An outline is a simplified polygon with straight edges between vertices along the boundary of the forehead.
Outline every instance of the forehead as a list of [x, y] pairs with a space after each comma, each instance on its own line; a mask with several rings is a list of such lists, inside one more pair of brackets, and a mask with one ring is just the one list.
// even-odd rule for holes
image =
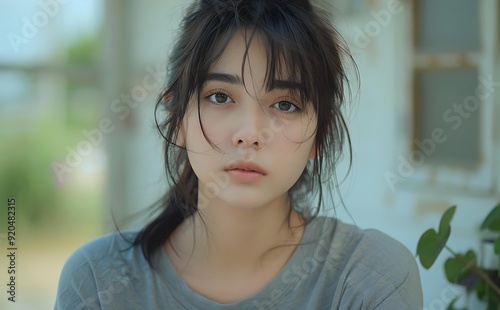
[[[221, 55], [210, 67], [209, 73], [224, 73], [237, 75], [242, 77], [246, 83], [251, 81], [258, 82], [259, 86], [263, 86], [267, 79], [270, 68], [270, 63], [275, 61], [268, 59], [268, 51], [260, 34], [256, 33], [252, 36], [249, 31], [236, 31], [223, 51]], [[281, 80], [289, 80], [289, 75], [286, 66], [275, 65], [275, 71], [273, 75]], [[283, 63], [284, 61], [279, 61]]]

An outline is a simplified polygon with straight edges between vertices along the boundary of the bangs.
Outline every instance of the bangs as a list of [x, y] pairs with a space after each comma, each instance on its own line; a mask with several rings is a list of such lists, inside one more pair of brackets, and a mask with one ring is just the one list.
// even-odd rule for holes
[[[292, 95], [301, 100], [304, 105], [312, 103], [318, 113], [318, 103], [321, 93], [337, 93], [338, 89], [333, 89], [335, 85], [324, 85], [330, 81], [337, 81], [338, 77], [331, 76], [331, 71], [325, 59], [325, 49], [320, 45], [321, 39], [311, 29], [315, 27], [311, 22], [310, 13], [295, 6], [289, 5], [279, 6], [274, 3], [264, 3], [265, 9], [254, 9], [248, 8], [249, 4], [240, 4], [241, 8], [237, 6], [223, 7], [211, 7], [212, 10], [217, 9], [217, 18], [211, 18], [198, 36], [190, 38], [190, 44], [195, 49], [191, 51], [191, 65], [188, 69], [190, 80], [188, 87], [188, 91], [191, 95], [200, 91], [208, 76], [210, 68], [221, 56], [229, 43], [236, 33], [241, 32], [246, 42], [246, 48], [242, 63], [241, 75], [244, 79], [244, 66], [248, 58], [248, 50], [252, 41], [258, 36], [263, 42], [267, 55], [267, 69], [265, 77], [265, 87], [268, 92], [281, 86], [277, 83], [285, 82], [289, 85], [294, 85], [290, 89]], [[207, 8], [200, 14], [216, 15]], [[193, 42], [197, 40], [202, 42]]]
[[202, 1], [191, 7], [192, 11], [184, 21], [182, 27], [185, 31], [171, 57], [172, 73], [169, 77], [167, 92], [173, 94], [166, 106], [177, 106], [177, 113], [173, 113], [169, 129], [174, 133], [180, 120], [184, 117], [187, 105], [196, 93], [199, 107], [202, 87], [206, 81], [211, 67], [221, 56], [233, 37], [238, 32], [242, 33], [246, 46], [241, 68], [242, 78], [251, 42], [258, 36], [266, 49], [267, 62], [264, 86], [268, 92], [281, 86], [277, 83], [291, 84], [292, 95], [301, 101], [305, 110], [312, 106], [317, 116], [317, 129], [316, 142], [317, 154], [336, 153], [332, 156], [337, 159], [344, 141], [345, 121], [340, 110], [344, 102], [344, 83], [349, 84], [343, 65], [341, 54], [349, 55], [342, 46], [340, 36], [330, 23], [326, 12], [307, 5], [308, 1], [263, 1], [221, 0], [215, 5], [210, 1]]
[[264, 42], [267, 53], [267, 69], [265, 82], [266, 90], [269, 91], [279, 87], [276, 83], [280, 81], [285, 81], [293, 86], [289, 88], [294, 97], [298, 97], [304, 105], [317, 101], [310, 95], [314, 93], [316, 82], [313, 74], [313, 65], [309, 63], [302, 50], [297, 48], [297, 43], [283, 40], [272, 33], [266, 33], [258, 32]]
[[244, 55], [242, 59], [241, 72], [241, 76], [246, 89], [245, 79], [245, 65], [248, 60], [248, 51], [253, 40], [257, 38], [261, 39], [265, 47], [267, 63], [264, 84], [265, 89], [269, 92], [273, 90], [282, 88], [289, 90], [292, 96], [300, 99], [303, 104], [309, 104], [314, 101], [311, 94], [315, 93], [315, 86], [318, 82], [314, 76], [314, 64], [310, 63], [303, 50], [298, 48], [297, 43], [286, 40], [272, 32], [259, 30], [255, 27], [252, 29], [239, 27], [235, 27], [227, 31], [214, 45], [212, 49], [213, 54], [206, 57], [207, 61], [203, 66], [208, 69], [204, 75], [199, 70], [197, 80], [201, 82], [196, 86], [199, 91], [207, 78], [210, 68], [220, 57], [233, 37], [239, 32], [243, 35], [246, 46]]

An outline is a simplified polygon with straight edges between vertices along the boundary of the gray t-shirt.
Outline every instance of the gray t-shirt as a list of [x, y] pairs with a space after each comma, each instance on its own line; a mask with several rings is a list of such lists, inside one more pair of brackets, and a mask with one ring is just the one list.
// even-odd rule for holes
[[159, 249], [153, 257], [154, 269], [147, 263], [139, 247], [131, 247], [128, 240], [133, 240], [138, 232], [113, 233], [99, 238], [83, 246], [73, 253], [64, 266], [60, 278], [55, 309], [79, 310], [84, 309], [200, 309], [204, 310], [219, 309], [254, 309], [258, 310], [271, 309], [301, 310], [324, 309], [388, 309], [393, 310], [422, 309], [422, 291], [418, 269], [413, 255], [400, 243], [377, 230], [363, 230], [330, 217], [318, 217], [306, 226], [301, 242], [285, 266], [268, 284], [252, 297], [232, 304], [220, 304], [206, 298], [190, 289], [173, 267], [164, 251]]

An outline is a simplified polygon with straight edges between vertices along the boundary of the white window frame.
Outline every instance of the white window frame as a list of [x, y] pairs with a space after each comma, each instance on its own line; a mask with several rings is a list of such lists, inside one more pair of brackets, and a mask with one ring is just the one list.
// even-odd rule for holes
[[[407, 55], [402, 56], [401, 79], [394, 87], [402, 87], [404, 91], [400, 93], [401, 108], [398, 112], [400, 125], [403, 130], [398, 136], [397, 154], [403, 154], [398, 159], [398, 166], [405, 165], [404, 160], [408, 161], [414, 153], [414, 140], [416, 136], [413, 129], [415, 100], [415, 72], [420, 69], [429, 67], [432, 62], [433, 69], [448, 68], [461, 68], [457, 64], [468, 64], [477, 68], [479, 77], [499, 82], [494, 67], [498, 63], [499, 25], [499, 10], [500, 6], [496, 0], [483, 0], [478, 2], [479, 7], [480, 37], [480, 51], [469, 53], [458, 53], [454, 54], [446, 53], [428, 55], [416, 52], [414, 47], [416, 8], [414, 4], [409, 6], [410, 10], [406, 10], [405, 20], [409, 21], [398, 33], [402, 43], [407, 47]], [[480, 160], [476, 167], [472, 169], [427, 164], [425, 160], [420, 164], [414, 164], [410, 163], [411, 169], [400, 169], [397, 181], [397, 187], [404, 189], [424, 189], [445, 192], [476, 194], [490, 194], [498, 191], [496, 184], [500, 181], [498, 176], [500, 161], [498, 157], [498, 143], [495, 139], [495, 123], [500, 122], [500, 115], [495, 115], [495, 100], [499, 98], [500, 86], [489, 97], [481, 100], [480, 117]]]

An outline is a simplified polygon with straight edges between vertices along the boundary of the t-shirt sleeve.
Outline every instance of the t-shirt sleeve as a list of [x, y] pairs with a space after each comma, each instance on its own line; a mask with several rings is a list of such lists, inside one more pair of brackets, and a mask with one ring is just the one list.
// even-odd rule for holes
[[375, 299], [377, 303], [373, 309], [382, 310], [390, 310], [394, 309], [407, 310], [415, 310], [422, 309], [423, 302], [421, 282], [418, 268], [415, 258], [406, 247], [392, 238], [378, 231], [372, 230], [372, 237], [380, 243], [379, 251], [382, 252], [378, 255], [378, 265], [380, 272], [380, 282], [386, 283], [386, 290], [382, 290], [383, 293]]
[[[68, 259], [63, 267], [60, 277], [54, 310], [69, 310], [119, 309], [140, 309], [141, 301], [135, 293], [136, 283], [141, 281], [132, 281], [134, 269], [143, 278], [148, 277], [142, 273], [148, 266], [140, 250], [136, 251], [131, 250], [129, 242], [135, 234], [121, 233], [123, 234], [112, 233], [93, 240], [76, 250]], [[135, 269], [130, 267], [135, 265]]]
[[66, 262], [62, 270], [59, 281], [55, 305], [54, 310], [64, 310], [69, 309], [73, 310], [90, 309], [100, 309], [97, 286], [91, 264], [87, 257], [84, 249], [80, 248], [72, 254]]
[[412, 260], [408, 260], [406, 270], [400, 270], [401, 275], [405, 275], [402, 279], [401, 283], [395, 287], [393, 291], [388, 294], [374, 309], [381, 310], [403, 309], [414, 310], [422, 309], [423, 301], [421, 283], [417, 266]]
[[344, 282], [341, 288], [342, 292], [342, 299], [338, 308], [333, 309], [394, 310], [417, 310], [422, 309], [423, 299], [419, 271], [414, 257], [406, 247], [394, 239], [377, 230], [366, 230], [363, 239], [351, 257], [343, 273]]

